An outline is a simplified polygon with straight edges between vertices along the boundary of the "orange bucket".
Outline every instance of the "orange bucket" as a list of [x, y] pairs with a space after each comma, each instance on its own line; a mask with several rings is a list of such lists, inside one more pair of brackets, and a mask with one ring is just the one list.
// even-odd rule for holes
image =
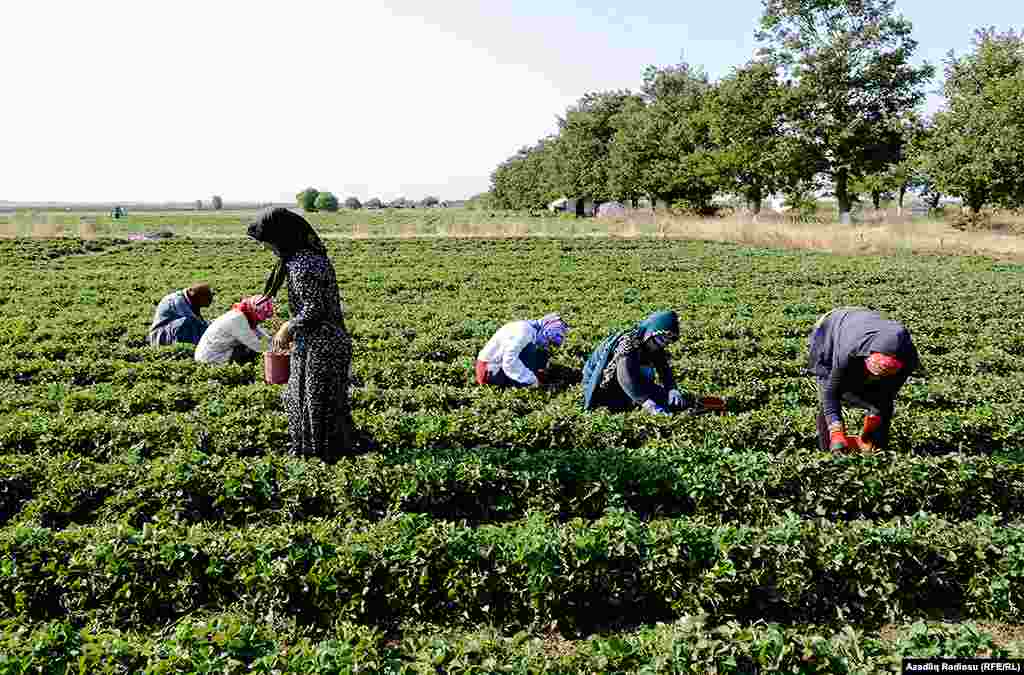
[[287, 383], [290, 373], [290, 352], [272, 352], [268, 351], [264, 353], [264, 375], [266, 383], [271, 384], [282, 384]]

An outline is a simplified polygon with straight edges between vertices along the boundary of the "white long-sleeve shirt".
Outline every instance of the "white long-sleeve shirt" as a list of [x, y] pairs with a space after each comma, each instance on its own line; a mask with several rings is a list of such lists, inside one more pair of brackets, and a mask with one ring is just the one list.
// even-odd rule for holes
[[503, 326], [495, 333], [478, 354], [477, 359], [488, 364], [487, 369], [490, 374], [495, 374], [500, 371], [504, 371], [505, 375], [514, 380], [526, 385], [534, 385], [537, 381], [536, 375], [519, 359], [519, 355], [525, 347], [536, 339], [537, 332], [526, 320], [509, 322]]
[[[246, 346], [258, 353], [264, 351], [272, 338], [262, 327], [250, 328], [247, 318], [238, 310], [232, 309], [213, 321], [203, 334], [196, 348], [194, 357], [197, 362], [212, 363], [228, 363], [234, 348], [241, 344]], [[265, 339], [267, 343], [261, 344], [261, 338]]]

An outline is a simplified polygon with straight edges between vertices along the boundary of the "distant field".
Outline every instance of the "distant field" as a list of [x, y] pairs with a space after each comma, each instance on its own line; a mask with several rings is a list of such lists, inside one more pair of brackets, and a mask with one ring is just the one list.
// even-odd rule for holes
[[[703, 218], [680, 216], [666, 212], [634, 211], [626, 218], [580, 218], [541, 213], [461, 208], [344, 210], [334, 213], [305, 214], [325, 239], [430, 238], [649, 238], [731, 242], [788, 249], [805, 249], [851, 254], [929, 253], [986, 256], [1024, 262], [1024, 223], [1017, 217], [1000, 216], [999, 227], [975, 231], [956, 230], [950, 220], [896, 214], [895, 208], [860, 214], [852, 226], [830, 221], [831, 212], [823, 206], [814, 217], [806, 218], [763, 212], [756, 222], [749, 215]], [[136, 211], [117, 221], [105, 212], [25, 211], [0, 215], [0, 237], [126, 237], [138, 233], [171, 232], [177, 237], [202, 238], [244, 238], [245, 228], [259, 213], [255, 208], [218, 211]]]
[[[345, 237], [518, 236], [544, 234], [585, 234], [609, 231], [607, 222], [547, 215], [535, 216], [521, 212], [478, 210], [459, 208], [344, 210], [333, 213], [312, 213], [303, 215], [323, 234], [329, 237]], [[207, 237], [244, 236], [245, 228], [258, 214], [257, 210], [177, 211], [129, 213], [126, 218], [115, 220], [106, 212], [38, 212], [0, 215], [0, 227], [6, 225], [7, 233], [22, 236], [78, 236], [83, 223], [94, 224], [96, 236], [119, 236], [139, 232], [169, 231], [179, 236]]]

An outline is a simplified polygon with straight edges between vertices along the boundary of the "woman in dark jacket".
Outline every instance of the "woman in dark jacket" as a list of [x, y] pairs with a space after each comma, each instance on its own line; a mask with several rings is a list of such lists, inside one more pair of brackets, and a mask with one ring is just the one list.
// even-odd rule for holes
[[148, 337], [149, 344], [153, 346], [186, 343], [197, 345], [210, 324], [201, 316], [201, 310], [212, 305], [214, 294], [209, 284], [201, 283], [169, 294], [160, 301], [155, 312]]
[[843, 402], [867, 411], [861, 436], [854, 439], [859, 448], [869, 451], [882, 448], [887, 444], [896, 396], [908, 378], [919, 366], [918, 354], [907, 329], [898, 322], [884, 319], [876, 311], [855, 307], [843, 307], [830, 312], [819, 319], [809, 337], [809, 368], [817, 377], [821, 410], [817, 419], [819, 445], [822, 450], [845, 451], [850, 449], [841, 407]]
[[[679, 339], [678, 315], [673, 311], [661, 311], [653, 314], [631, 329], [612, 334], [600, 343], [588, 359], [583, 369], [584, 406], [587, 411], [603, 405], [614, 411], [623, 411], [638, 407], [653, 415], [667, 415], [672, 411], [684, 409], [692, 405], [677, 388], [665, 349], [667, 345]], [[661, 381], [660, 385], [654, 382], [655, 370]]]
[[347, 389], [352, 350], [351, 340], [345, 326], [335, 271], [323, 244], [309, 223], [302, 217], [284, 208], [275, 208], [264, 212], [248, 229], [248, 236], [270, 247], [279, 259], [267, 280], [263, 295], [273, 297], [287, 280], [291, 318], [274, 335], [274, 349], [283, 350], [294, 344], [290, 361], [290, 375], [284, 397], [289, 423], [290, 449], [293, 454], [316, 456], [327, 460], [352, 452], [354, 441]]

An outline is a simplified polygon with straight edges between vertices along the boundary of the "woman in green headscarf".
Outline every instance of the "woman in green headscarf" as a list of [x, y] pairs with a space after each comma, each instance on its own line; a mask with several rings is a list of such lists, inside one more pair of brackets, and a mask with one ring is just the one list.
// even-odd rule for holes
[[[665, 347], [679, 339], [679, 324], [676, 312], [667, 310], [654, 313], [633, 328], [612, 334], [599, 344], [588, 359], [583, 369], [584, 407], [588, 410], [603, 406], [619, 412], [638, 406], [650, 414], [663, 415], [691, 407], [692, 403], [677, 389]], [[660, 385], [654, 381], [655, 371], [660, 379]]]

